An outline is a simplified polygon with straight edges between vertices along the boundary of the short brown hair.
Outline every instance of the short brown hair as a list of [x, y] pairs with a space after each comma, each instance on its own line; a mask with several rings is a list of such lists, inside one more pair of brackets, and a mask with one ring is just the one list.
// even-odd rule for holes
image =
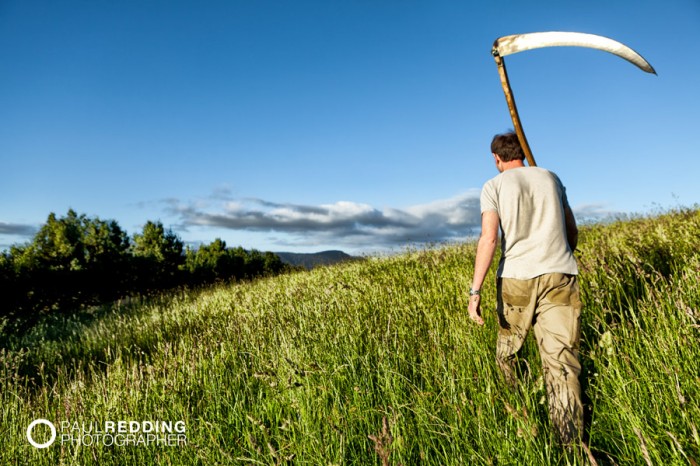
[[523, 160], [525, 156], [516, 133], [514, 132], [509, 132], [495, 135], [491, 143], [491, 152], [498, 155], [504, 162], [507, 162], [515, 160]]

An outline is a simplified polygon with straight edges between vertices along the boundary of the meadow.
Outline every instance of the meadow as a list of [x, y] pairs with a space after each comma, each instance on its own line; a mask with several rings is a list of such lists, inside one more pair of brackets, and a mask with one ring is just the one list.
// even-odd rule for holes
[[[535, 465], [594, 464], [627, 465], [700, 465], [700, 210], [681, 209], [651, 217], [625, 219], [581, 228], [578, 257], [584, 305], [581, 350], [588, 450], [565, 451], [556, 444], [548, 418], [542, 376], [535, 341], [528, 339], [522, 355], [530, 367], [516, 390], [507, 389], [495, 364], [495, 285], [492, 271], [483, 290], [484, 327], [475, 326], [467, 317], [467, 298], [475, 252], [474, 242], [444, 245], [248, 282], [172, 292], [158, 297], [123, 300], [69, 317], [48, 318], [25, 334], [3, 334], [0, 355], [0, 464], [17, 465], [279, 464], [312, 465]], [[134, 421], [143, 434], [147, 422], [177, 422], [185, 442], [120, 445], [96, 434], [107, 422]], [[36, 448], [28, 442], [27, 429], [35, 419], [47, 419], [58, 429], [58, 436], [48, 448]], [[47, 424], [38, 424], [31, 432], [34, 442], [47, 444], [52, 434]]]

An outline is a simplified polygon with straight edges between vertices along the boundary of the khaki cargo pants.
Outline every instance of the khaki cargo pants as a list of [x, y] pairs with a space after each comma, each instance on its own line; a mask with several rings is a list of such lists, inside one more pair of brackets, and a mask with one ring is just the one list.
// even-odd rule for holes
[[568, 445], [579, 440], [583, 430], [583, 413], [579, 378], [581, 367], [578, 357], [581, 303], [576, 275], [546, 274], [527, 280], [500, 278], [497, 285], [499, 326], [497, 345], [497, 361], [507, 381], [512, 385], [516, 384], [515, 367], [516, 355], [521, 348], [529, 331], [533, 327], [541, 359], [547, 390], [550, 418], [562, 442]]

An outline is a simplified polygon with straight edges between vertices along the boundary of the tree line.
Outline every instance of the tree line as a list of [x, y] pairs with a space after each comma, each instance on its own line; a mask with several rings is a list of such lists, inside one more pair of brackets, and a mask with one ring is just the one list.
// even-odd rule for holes
[[227, 247], [225, 242], [219, 239], [197, 248], [186, 247], [178, 236], [160, 222], [147, 221], [141, 232], [129, 237], [116, 221], [80, 215], [71, 209], [66, 216], [59, 218], [52, 212], [31, 241], [23, 245], [15, 245], [0, 255], [0, 316], [23, 326], [35, 322], [43, 315], [53, 312], [71, 313], [84, 307], [115, 300], [124, 296], [147, 293], [182, 286], [197, 286], [222, 281], [244, 280], [288, 271], [292, 267], [285, 265], [275, 253]]

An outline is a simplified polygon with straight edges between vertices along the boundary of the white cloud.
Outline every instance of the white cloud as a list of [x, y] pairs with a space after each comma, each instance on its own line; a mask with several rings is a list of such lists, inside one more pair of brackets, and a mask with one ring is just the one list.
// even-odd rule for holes
[[205, 226], [233, 230], [283, 234], [286, 238], [285, 245], [306, 246], [316, 244], [335, 244], [341, 247], [357, 248], [378, 247], [398, 247], [409, 244], [447, 241], [468, 238], [480, 227], [479, 194], [475, 189], [451, 198], [438, 200], [402, 208], [387, 207], [379, 209], [368, 204], [348, 201], [339, 201], [333, 204], [305, 205], [272, 202], [254, 198], [224, 199], [221, 191], [210, 197], [204, 206], [200, 200], [189, 203], [167, 200], [168, 210], [179, 218], [183, 229], [193, 226]]
[[38, 230], [36, 226], [27, 224], [19, 224], [0, 222], [0, 235], [11, 235], [23, 237], [30, 237], [34, 235]]
[[622, 214], [621, 212], [610, 209], [606, 204], [598, 203], [594, 203], [590, 204], [582, 204], [571, 208], [578, 223], [587, 223], [600, 221], [606, 219], [613, 218]]

